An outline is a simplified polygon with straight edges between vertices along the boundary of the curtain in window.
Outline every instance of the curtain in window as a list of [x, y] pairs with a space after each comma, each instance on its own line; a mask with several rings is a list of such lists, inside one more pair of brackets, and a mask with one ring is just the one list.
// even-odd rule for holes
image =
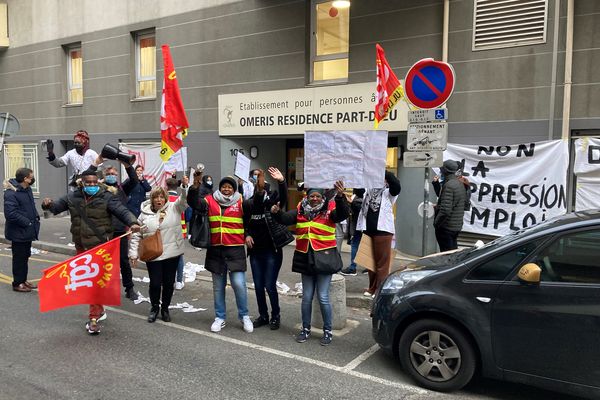
[[69, 88], [69, 103], [83, 103], [82, 84], [82, 56], [81, 49], [75, 49], [69, 51], [70, 57], [70, 65]]
[[139, 97], [154, 97], [156, 94], [156, 48], [155, 37], [139, 38], [139, 72], [138, 76], [139, 82]]

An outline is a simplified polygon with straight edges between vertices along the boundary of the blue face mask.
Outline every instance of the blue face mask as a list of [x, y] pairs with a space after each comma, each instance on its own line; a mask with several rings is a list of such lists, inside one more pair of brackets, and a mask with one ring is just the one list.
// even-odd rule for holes
[[253, 175], [253, 179], [256, 183], [257, 182], [258, 176], [259, 175]]
[[213, 184], [212, 180], [207, 180], [206, 183], [207, 186], [211, 187]]
[[93, 196], [98, 193], [99, 189], [99, 186], [84, 186], [83, 191], [84, 189], [85, 194], [90, 195], [88, 196]]
[[105, 178], [105, 182], [108, 184], [116, 184], [117, 182], [117, 176], [115, 175], [106, 175]]

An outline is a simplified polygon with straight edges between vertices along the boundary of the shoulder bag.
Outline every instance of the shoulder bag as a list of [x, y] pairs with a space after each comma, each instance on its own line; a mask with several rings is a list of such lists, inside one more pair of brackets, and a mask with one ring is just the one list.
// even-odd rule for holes
[[146, 262], [151, 261], [157, 258], [162, 255], [163, 251], [162, 237], [160, 231], [160, 225], [164, 219], [165, 213], [161, 211], [159, 221], [159, 226], [155, 232], [155, 233], [146, 237], [143, 237], [143, 233], [139, 246], [138, 254], [140, 260]]

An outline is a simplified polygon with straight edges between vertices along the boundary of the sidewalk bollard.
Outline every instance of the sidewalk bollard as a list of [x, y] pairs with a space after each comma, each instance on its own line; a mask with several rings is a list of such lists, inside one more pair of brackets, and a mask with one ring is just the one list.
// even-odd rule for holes
[[[333, 274], [331, 283], [329, 296], [333, 314], [332, 326], [333, 330], [342, 330], [346, 325], [347, 314], [346, 303], [346, 291], [345, 278], [339, 274]], [[315, 290], [312, 308], [312, 326], [319, 329], [323, 329], [323, 320], [317, 294]]]

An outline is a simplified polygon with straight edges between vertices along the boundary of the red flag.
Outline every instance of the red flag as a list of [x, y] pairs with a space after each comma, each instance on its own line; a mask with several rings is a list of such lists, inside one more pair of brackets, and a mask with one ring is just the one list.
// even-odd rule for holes
[[375, 120], [374, 125], [376, 129], [379, 123], [386, 118], [388, 114], [398, 101], [404, 97], [404, 92], [403, 87], [385, 58], [385, 54], [383, 48], [378, 44], [376, 44], [376, 59], [377, 81], [375, 115]]
[[44, 270], [43, 276], [38, 285], [40, 302], [40, 311], [45, 312], [64, 307], [81, 304], [121, 305], [120, 288], [120, 236]]
[[164, 68], [164, 73], [160, 119], [161, 127], [161, 148], [160, 155], [163, 161], [169, 160], [173, 153], [177, 152], [183, 145], [183, 139], [187, 134], [187, 129], [189, 125], [181, 98], [176, 74], [168, 45], [162, 45], [162, 49]]

